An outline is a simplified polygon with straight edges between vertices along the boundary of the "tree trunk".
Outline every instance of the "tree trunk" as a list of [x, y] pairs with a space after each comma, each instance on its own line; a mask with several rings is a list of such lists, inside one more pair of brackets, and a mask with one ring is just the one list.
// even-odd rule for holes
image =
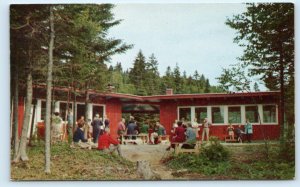
[[285, 97], [284, 84], [284, 66], [282, 50], [282, 46], [280, 46], [280, 54], [279, 58], [280, 68], [280, 123], [279, 121], [280, 129], [280, 141], [281, 145], [284, 145], [285, 141], [285, 134], [284, 129], [285, 131], [284, 121], [284, 117], [285, 111], [284, 113], [285, 107], [285, 102], [284, 95]]
[[45, 173], [51, 173], [50, 166], [50, 162], [51, 153], [50, 146], [50, 142], [51, 136], [50, 138], [51, 122], [51, 97], [52, 89], [51, 91], [52, 85], [52, 80], [53, 60], [53, 55], [54, 39], [55, 35], [54, 34], [54, 21], [53, 8], [54, 7], [50, 6], [50, 15], [49, 19], [50, 23], [50, 36], [49, 49], [48, 53], [49, 57], [47, 75], [47, 89], [46, 106], [45, 129]]
[[[26, 152], [27, 142], [27, 137], [29, 124], [30, 120], [30, 116], [32, 101], [32, 80], [31, 67], [30, 67], [28, 73], [26, 82], [27, 86], [26, 94], [27, 92], [25, 107], [25, 112], [24, 117], [22, 130], [21, 137], [19, 145], [19, 148], [16, 155], [15, 154], [14, 162], [18, 162], [21, 158], [22, 161], [28, 161], [29, 159]], [[31, 62], [27, 62], [30, 64], [28, 66], [31, 66]], [[30, 58], [28, 59], [30, 59], [29, 61], [32, 59]], [[32, 51], [28, 52], [31, 53], [31, 52]], [[30, 54], [29, 56], [31, 56]]]
[[14, 156], [16, 157], [17, 155], [19, 144], [18, 124], [18, 101], [19, 97], [18, 80], [18, 66], [15, 66], [14, 81], [14, 90], [13, 107], [13, 120], [14, 140]]

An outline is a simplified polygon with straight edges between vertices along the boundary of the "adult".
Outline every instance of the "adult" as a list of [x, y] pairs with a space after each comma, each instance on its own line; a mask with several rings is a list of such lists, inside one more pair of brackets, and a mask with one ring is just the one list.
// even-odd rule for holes
[[230, 123], [228, 127], [227, 128], [228, 133], [230, 140], [234, 140], [234, 128], [231, 123]]
[[86, 148], [91, 149], [91, 145], [87, 143], [88, 141], [84, 136], [84, 125], [83, 123], [79, 123], [77, 128], [75, 132], [74, 133], [73, 139], [74, 145], [76, 145], [82, 148]]
[[154, 129], [154, 132], [152, 133], [150, 139], [151, 137], [151, 142], [155, 144], [159, 143], [158, 142], [154, 140], [158, 140], [159, 137], [162, 136], [166, 135], [165, 129], [163, 125], [161, 124], [159, 123], [161, 122], [156, 122], [156, 125]]
[[183, 128], [182, 124], [183, 125], [181, 121], [178, 121], [177, 124], [178, 126], [175, 131], [175, 135], [172, 137], [171, 142], [171, 146], [166, 149], [169, 150], [171, 149], [169, 148], [175, 148], [175, 144], [173, 143], [181, 143], [185, 141], [186, 139], [185, 130], [187, 129]]
[[242, 129], [242, 127], [240, 123], [236, 129], [235, 127], [235, 133], [237, 136], [237, 141], [241, 142], [242, 144], [242, 137], [244, 133]]
[[110, 128], [110, 121], [108, 117], [106, 116], [108, 115], [104, 115], [104, 122], [105, 128]]
[[118, 152], [119, 156], [122, 156], [120, 146], [118, 141], [110, 136], [110, 130], [109, 128], [105, 128], [105, 131], [103, 135], [101, 135], [98, 141], [98, 150], [100, 150], [110, 154], [116, 151]]
[[186, 140], [182, 146], [182, 148], [189, 149], [193, 149], [195, 146], [196, 140], [197, 142], [196, 138], [196, 134], [195, 131], [192, 127], [192, 124], [191, 123], [187, 123], [186, 138]]
[[98, 142], [98, 139], [101, 131], [103, 127], [103, 123], [101, 119], [99, 118], [99, 114], [95, 114], [97, 115], [95, 116], [93, 121], [91, 125], [92, 125], [93, 129], [93, 142], [96, 143]]
[[205, 118], [203, 122], [203, 126], [202, 137], [202, 143], [204, 141], [204, 137], [206, 134], [206, 141], [210, 140], [209, 139], [209, 133], [211, 125], [211, 124], [208, 120], [208, 118]]
[[130, 120], [132, 121], [128, 121], [130, 122], [128, 123], [126, 133], [127, 131], [127, 135], [131, 135], [134, 140], [136, 138], [133, 136], [138, 134], [137, 128], [137, 125], [135, 121], [134, 120]]
[[251, 123], [250, 124], [249, 119], [246, 119], [245, 130], [246, 137], [248, 142], [251, 143], [253, 131], [253, 127]]
[[68, 109], [67, 120], [67, 128], [68, 142], [70, 143], [72, 142], [73, 130], [73, 115], [72, 108], [70, 108]]
[[84, 116], [82, 116], [77, 120], [76, 125], [76, 129], [75, 127], [74, 131], [78, 129], [77, 128], [79, 124], [83, 124], [84, 127], [85, 121]]
[[118, 128], [117, 132], [119, 136], [121, 136], [125, 134], [126, 127], [125, 126], [125, 120], [123, 117], [120, 122], [118, 124]]
[[195, 132], [196, 138], [199, 138], [200, 125], [199, 124], [197, 121], [197, 117], [196, 119], [195, 117], [191, 125], [191, 126], [194, 132]]
[[144, 143], [147, 142], [148, 144], [149, 140], [148, 131], [149, 131], [149, 127], [148, 122], [149, 124], [148, 120], [147, 122], [142, 124], [140, 128], [140, 132], [139, 134], [141, 137]]
[[64, 131], [63, 130], [63, 126], [64, 126], [62, 118], [59, 116], [59, 112], [55, 111], [53, 116], [52, 114], [51, 127], [51, 141], [53, 142], [60, 141], [62, 140]]

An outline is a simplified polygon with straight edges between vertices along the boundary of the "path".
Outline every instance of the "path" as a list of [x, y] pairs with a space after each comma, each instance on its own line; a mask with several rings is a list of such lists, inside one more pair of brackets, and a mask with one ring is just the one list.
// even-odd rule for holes
[[130, 145], [121, 145], [122, 153], [125, 158], [133, 162], [139, 161], [142, 160], [148, 160], [152, 169], [155, 173], [159, 174], [162, 180], [170, 180], [174, 179], [174, 176], [170, 173], [172, 173], [172, 170], [171, 170], [160, 163], [160, 160], [169, 154], [171, 153], [165, 150], [169, 146], [167, 145], [160, 145], [162, 144], [156, 145], [134, 145], [128, 144]]

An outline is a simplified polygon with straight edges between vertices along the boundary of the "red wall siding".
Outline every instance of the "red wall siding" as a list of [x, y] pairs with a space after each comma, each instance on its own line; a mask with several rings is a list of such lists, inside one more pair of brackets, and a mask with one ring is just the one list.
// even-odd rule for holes
[[106, 103], [106, 114], [107, 116], [110, 120], [110, 128], [112, 137], [117, 138], [117, 130], [118, 124], [121, 120], [122, 116], [122, 111], [121, 102], [117, 100], [115, 100], [111, 99], [113, 100], [108, 100]]
[[174, 122], [177, 118], [177, 104], [174, 102], [162, 102], [160, 105], [160, 121], [162, 125], [166, 128], [167, 134], [168, 134], [172, 133], [170, 132]]
[[19, 101], [18, 105], [19, 103], [18, 108], [18, 132], [20, 138], [21, 135], [22, 128], [23, 122], [25, 109], [24, 104], [24, 98], [22, 97], [20, 97], [18, 103]]
[[[280, 134], [280, 126], [278, 125], [253, 125], [253, 134], [252, 139], [255, 140], [260, 140], [267, 139], [274, 140], [279, 138]], [[212, 125], [210, 129], [210, 136], [215, 136], [219, 137], [220, 140], [224, 140], [225, 137], [228, 136], [227, 127], [229, 126], [223, 125], [222, 126], [220, 125], [216, 126]], [[203, 129], [201, 127], [200, 134], [200, 138], [202, 135], [202, 131]], [[236, 126], [238, 125], [233, 125], [234, 128], [238, 127]]]

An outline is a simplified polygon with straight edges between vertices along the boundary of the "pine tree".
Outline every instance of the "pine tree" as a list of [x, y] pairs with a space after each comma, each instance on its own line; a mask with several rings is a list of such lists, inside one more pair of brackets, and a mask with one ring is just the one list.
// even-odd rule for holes
[[146, 69], [146, 65], [145, 58], [141, 50], [140, 50], [137, 55], [136, 60], [135, 58], [134, 64], [129, 73], [129, 77], [131, 82], [135, 87], [136, 91], [135, 94], [140, 95], [147, 95], [144, 83], [146, 80], [145, 81]]
[[205, 86], [204, 93], [209, 93], [210, 91], [210, 86], [209, 79], [206, 79]]
[[178, 94], [181, 93], [182, 93], [182, 80], [180, 72], [180, 70], [177, 64], [176, 65], [173, 72], [174, 82], [174, 92]]
[[253, 88], [255, 92], [259, 92], [260, 90], [258, 85], [256, 81], [254, 84], [254, 88]]

